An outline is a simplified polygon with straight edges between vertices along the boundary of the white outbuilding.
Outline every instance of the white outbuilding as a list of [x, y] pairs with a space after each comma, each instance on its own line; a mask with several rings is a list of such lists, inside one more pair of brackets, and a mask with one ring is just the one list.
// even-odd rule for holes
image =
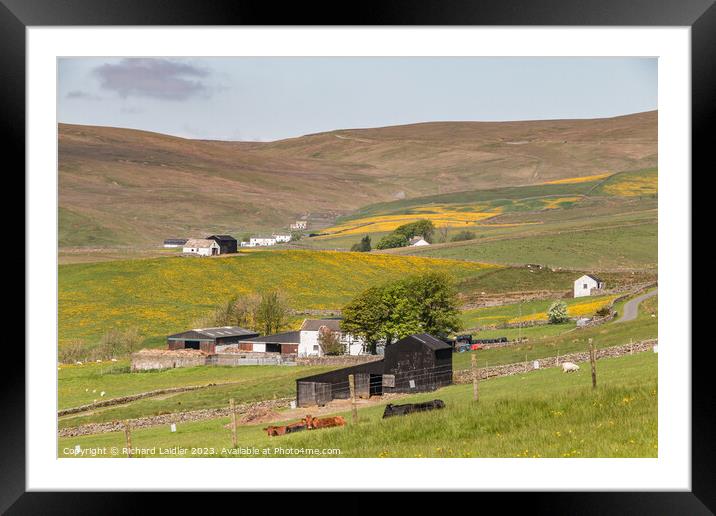
[[287, 243], [291, 241], [291, 235], [289, 234], [273, 234], [272, 236], [276, 241], [276, 243]]
[[220, 246], [215, 240], [201, 239], [188, 239], [183, 247], [183, 253], [188, 254], [192, 254], [202, 256], [212, 256], [220, 254]]
[[430, 243], [426, 241], [423, 237], [418, 235], [414, 237], [409, 240], [409, 245], [412, 246], [426, 246], [430, 245]]
[[588, 296], [592, 295], [594, 290], [600, 290], [604, 288], [604, 284], [603, 281], [596, 277], [591, 275], [584, 275], [574, 281], [574, 298]]
[[249, 243], [249, 247], [271, 246], [276, 245], [277, 242], [275, 237], [271, 236], [272, 237], [266, 237], [260, 236], [258, 237], [251, 237]]

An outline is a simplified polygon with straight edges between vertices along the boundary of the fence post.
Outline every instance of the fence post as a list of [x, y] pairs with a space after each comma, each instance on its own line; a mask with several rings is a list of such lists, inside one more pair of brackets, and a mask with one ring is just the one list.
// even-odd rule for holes
[[125, 439], [127, 451], [127, 457], [132, 459], [132, 450], [131, 435], [130, 424], [129, 420], [125, 420], [124, 427]]
[[353, 424], [357, 423], [358, 418], [357, 411], [356, 403], [355, 390], [354, 375], [350, 374], [348, 378], [349, 380], [349, 385], [351, 402], [352, 412], [352, 420]]
[[237, 448], [237, 421], [235, 407], [234, 399], [232, 397], [230, 400], [231, 423], [232, 437], [232, 444], [233, 448]]
[[591, 369], [592, 381], [592, 386], [594, 390], [597, 386], [596, 365], [596, 359], [594, 346], [592, 337], [588, 339], [589, 345], [589, 352]]
[[471, 358], [471, 363], [473, 386], [473, 401], [479, 401], [478, 378], [476, 351], [473, 351]]

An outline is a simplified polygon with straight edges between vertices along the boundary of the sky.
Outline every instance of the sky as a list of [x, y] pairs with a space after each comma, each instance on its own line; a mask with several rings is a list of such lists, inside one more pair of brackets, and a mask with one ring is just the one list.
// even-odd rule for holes
[[269, 141], [325, 131], [437, 121], [503, 121], [571, 118], [602, 118], [657, 109], [657, 58], [608, 58], [361, 57], [139, 58], [82, 58], [58, 58], [58, 122], [133, 128], [190, 138], [256, 141]]

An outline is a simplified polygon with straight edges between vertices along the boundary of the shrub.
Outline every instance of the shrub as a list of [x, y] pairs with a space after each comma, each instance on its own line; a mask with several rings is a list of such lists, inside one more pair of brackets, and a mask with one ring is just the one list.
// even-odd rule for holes
[[361, 240], [361, 241], [353, 245], [350, 250], [354, 252], [367, 252], [371, 251], [371, 240], [370, 236], [366, 235]]
[[600, 317], [605, 317], [609, 316], [611, 312], [611, 309], [607, 304], [596, 311], [596, 315]]
[[549, 307], [547, 312], [548, 320], [550, 324], [559, 324], [568, 321], [567, 306], [563, 301], [554, 301]]
[[339, 355], [344, 354], [344, 347], [340, 341], [340, 333], [331, 331], [327, 326], [323, 326], [319, 329], [318, 342], [325, 355]]
[[58, 352], [58, 361], [61, 363], [69, 364], [74, 362], [87, 360], [88, 350], [83, 339], [73, 339], [73, 340], [64, 345], [59, 347]]
[[453, 236], [451, 239], [452, 242], [455, 242], [471, 240], [476, 238], [476, 234], [472, 231], [466, 230], [462, 230]]
[[101, 338], [98, 346], [93, 349], [92, 358], [97, 359], [106, 359], [129, 355], [138, 349], [143, 339], [137, 328], [131, 328], [124, 330], [116, 329], [112, 329], [106, 332]]
[[376, 246], [376, 249], [383, 250], [381, 249], [386, 249], [404, 247], [408, 245], [408, 240], [404, 235], [395, 233], [387, 235], [380, 240]]

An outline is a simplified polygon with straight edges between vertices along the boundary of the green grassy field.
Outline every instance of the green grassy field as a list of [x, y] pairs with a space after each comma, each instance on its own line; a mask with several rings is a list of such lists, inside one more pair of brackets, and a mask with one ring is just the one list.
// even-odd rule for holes
[[[598, 361], [598, 388], [593, 393], [589, 374], [583, 371], [573, 374], [564, 374], [558, 369], [548, 369], [480, 382], [480, 403], [472, 402], [472, 385], [453, 385], [434, 392], [409, 397], [406, 401], [420, 401], [437, 398], [444, 400], [447, 407], [440, 411], [382, 420], [383, 405], [359, 409], [359, 424], [344, 427], [269, 438], [262, 429], [266, 424], [238, 427], [238, 446], [244, 449], [258, 448], [260, 457], [316, 456], [312, 450], [339, 449], [342, 457], [656, 457], [658, 453], [657, 410], [657, 355], [650, 353]], [[165, 426], [133, 431], [132, 446], [146, 449], [134, 456], [157, 457], [160, 448], [185, 447], [184, 455], [176, 450], [167, 456], [233, 456], [227, 417], [214, 420], [179, 425], [175, 434]], [[104, 447], [110, 457], [110, 447], [124, 447], [124, 436], [119, 432], [58, 439], [59, 456], [66, 457], [75, 446], [90, 450]], [[265, 448], [271, 453], [265, 455], [260, 452]]]

